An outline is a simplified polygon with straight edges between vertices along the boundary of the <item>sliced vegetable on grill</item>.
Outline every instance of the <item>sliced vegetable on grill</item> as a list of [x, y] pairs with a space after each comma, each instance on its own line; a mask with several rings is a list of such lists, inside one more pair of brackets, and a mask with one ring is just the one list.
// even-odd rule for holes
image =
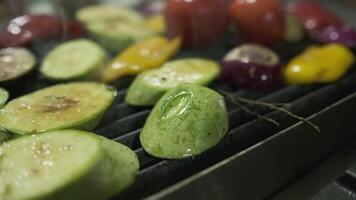
[[320, 43], [339, 43], [344, 45], [350, 47], [356, 48], [356, 29], [355, 31], [352, 27], [344, 26], [329, 26], [321, 30], [313, 32], [312, 37], [314, 40]]
[[0, 50], [0, 82], [8, 81], [14, 79], [18, 78], [22, 76], [31, 71], [34, 67], [36, 62], [36, 58], [34, 56], [29, 50], [22, 48], [13, 48], [9, 47], [11, 48], [5, 48]]
[[202, 86], [184, 84], [176, 87], [168, 91], [159, 101], [153, 109], [146, 122], [140, 135], [140, 140], [144, 150], [153, 156], [161, 158], [176, 159], [180, 159], [200, 154], [220, 142], [222, 138], [226, 135], [228, 128], [228, 116], [225, 104], [224, 99], [221, 95], [210, 89]]
[[98, 124], [103, 114], [110, 105], [115, 97], [116, 91], [109, 87], [103, 84], [87, 82], [78, 82], [76, 83], [60, 84], [42, 89], [15, 99], [6, 104], [0, 111], [0, 127], [8, 131], [22, 135], [39, 133], [48, 131], [68, 128], [72, 128], [86, 130], [91, 130]]
[[322, 5], [314, 1], [301, 1], [299, 2], [294, 2], [288, 5], [287, 8], [288, 12], [297, 17], [300, 22], [301, 22], [303, 26], [308, 32], [312, 32], [333, 25], [341, 25], [342, 23], [340, 19], [333, 13], [324, 8]]
[[318, 46], [312, 46], [308, 48], [300, 54], [293, 58], [288, 64], [284, 71], [284, 77], [287, 83], [292, 84], [301, 84], [324, 83], [333, 82], [339, 80], [349, 69], [354, 61], [354, 56], [352, 52], [346, 47], [342, 45], [338, 44], [328, 44], [330, 45]]
[[0, 46], [5, 47], [13, 47], [24, 46], [32, 43], [36, 41], [50, 38], [55, 37], [60, 37], [69, 38], [82, 36], [84, 34], [84, 30], [83, 26], [79, 23], [74, 21], [69, 21], [60, 19], [54, 16], [46, 15], [24, 15], [15, 18], [8, 23], [0, 32]]
[[186, 59], [181, 59], [172, 61], [165, 64], [160, 69], [156, 69], [145, 72], [137, 76], [133, 83], [131, 85], [128, 91], [125, 101], [132, 105], [136, 105], [141, 106], [154, 105], [168, 90], [173, 88], [182, 83], [202, 85], [206, 85], [218, 76], [220, 72], [220, 68], [219, 64], [209, 59], [188, 58]]
[[101, 81], [106, 82], [111, 82], [123, 76], [134, 75], [146, 70], [159, 67], [165, 63], [169, 58], [176, 54], [180, 46], [181, 41], [178, 37], [172, 40], [167, 40], [166, 38], [159, 36], [155, 36], [134, 44], [124, 51], [117, 56], [102, 72], [100, 77]]
[[188, 47], [203, 47], [211, 44], [221, 37], [228, 27], [228, 15], [226, 11], [227, 7], [226, 0], [169, 0], [167, 2], [165, 13], [167, 32], [170, 37], [181, 37], [183, 41], [183, 46]]
[[0, 108], [5, 105], [5, 104], [8, 100], [9, 99], [9, 95], [8, 91], [7, 91], [4, 89], [0, 87]]
[[234, 87], [239, 87], [255, 89], [272, 89], [277, 87], [281, 85], [281, 65], [280, 60], [277, 54], [268, 48], [260, 45], [254, 44], [245, 44], [235, 48], [228, 53], [224, 58], [222, 62], [222, 72], [221, 77], [229, 84]]
[[0, 156], [1, 160], [0, 165], [0, 198], [21, 200], [30, 199], [48, 199], [65, 200], [69, 199], [84, 200], [90, 199], [101, 200], [105, 200], [120, 192], [133, 182], [139, 168], [139, 164], [135, 153], [127, 147], [121, 144], [87, 132], [72, 130], [62, 130], [44, 133], [40, 135], [25, 136], [6, 142], [0, 146]]
[[144, 19], [140, 14], [135, 11], [128, 8], [119, 7], [111, 6], [105, 6], [101, 5], [99, 6], [91, 6], [85, 7], [81, 9], [77, 12], [76, 17], [79, 21], [85, 23], [86, 27], [93, 37], [102, 45], [111, 51], [116, 53], [122, 50], [134, 42], [145, 38], [153, 34], [148, 27]]
[[89, 40], [84, 39], [80, 39], [67, 42], [60, 45], [55, 48], [45, 57], [40, 70], [43, 75], [48, 78], [56, 80], [86, 79], [95, 77], [106, 62], [108, 58], [106, 53], [104, 49], [95, 43]]
[[232, 20], [238, 29], [239, 33], [244, 40], [248, 42], [257, 43], [267, 45], [273, 45], [283, 39], [285, 31], [285, 18], [280, 0], [232, 0], [229, 9], [230, 16]]
[[302, 25], [294, 15], [288, 14], [286, 16], [286, 29], [285, 33], [284, 38], [287, 42], [299, 42], [303, 39], [304, 35], [304, 31]]

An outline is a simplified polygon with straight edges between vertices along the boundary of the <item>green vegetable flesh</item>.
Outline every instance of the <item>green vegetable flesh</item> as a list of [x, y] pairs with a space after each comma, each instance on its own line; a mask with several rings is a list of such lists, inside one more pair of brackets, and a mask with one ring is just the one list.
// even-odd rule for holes
[[137, 12], [133, 10], [127, 8], [111, 6], [90, 6], [77, 11], [76, 18], [81, 22], [85, 23], [86, 27], [92, 36], [102, 45], [109, 50], [114, 52], [118, 52], [122, 50], [134, 42], [152, 35], [152, 33], [149, 29], [145, 23], [144, 18]]
[[220, 68], [217, 62], [205, 59], [195, 59], [183, 59], [172, 61], [167, 63], [160, 69], [158, 69], [147, 71], [139, 75], [134, 81], [129, 89], [128, 93], [126, 97], [126, 102], [132, 105], [154, 105], [169, 89], [173, 88], [179, 84], [187, 83], [192, 84], [201, 85], [205, 85], [209, 83], [218, 76], [220, 72]]
[[197, 155], [214, 146], [224, 137], [228, 129], [228, 115], [223, 97], [214, 91], [205, 87], [184, 84], [168, 91], [159, 101], [149, 116], [140, 135], [140, 140], [143, 147], [148, 153], [156, 157], [174, 159], [180, 159], [191, 156]]
[[15, 79], [24, 75], [33, 69], [35, 65], [36, 60], [34, 56], [31, 52], [24, 48], [13, 48], [9, 48], [1, 49], [0, 52], [0, 82], [2, 82], [10, 80]]
[[106, 109], [110, 106], [117, 92], [103, 84], [87, 82], [77, 82], [79, 83], [58, 84], [15, 99], [6, 104], [0, 112], [0, 127], [11, 132], [23, 135], [44, 132], [51, 130], [55, 130], [68, 128], [72, 128], [86, 130], [91, 130], [97, 125]]
[[27, 200], [31, 199], [52, 200], [66, 200], [70, 199], [83, 200], [91, 199], [100, 200], [104, 200], [121, 191], [133, 182], [135, 176], [138, 170], [138, 161], [135, 153], [123, 145], [120, 144], [87, 132], [71, 130], [63, 130], [61, 131], [55, 131], [33, 136], [26, 136], [7, 142], [0, 146], [0, 199], [7, 200]]
[[9, 93], [5, 90], [6, 89], [0, 88], [0, 108], [6, 103], [9, 97]]
[[85, 79], [92, 78], [98, 70], [100, 70], [107, 60], [107, 56], [105, 50], [98, 45], [91, 41], [83, 39], [79, 39], [81, 40], [76, 40], [67, 42], [60, 45], [50, 52], [45, 58], [42, 65], [40, 70], [43, 75], [51, 79], [58, 80]]

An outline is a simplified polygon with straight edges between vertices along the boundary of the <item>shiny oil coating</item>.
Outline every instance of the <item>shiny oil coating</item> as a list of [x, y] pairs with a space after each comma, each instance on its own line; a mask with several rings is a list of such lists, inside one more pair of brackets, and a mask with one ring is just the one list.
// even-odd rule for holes
[[15, 99], [8, 103], [0, 112], [0, 126], [8, 131], [20, 134], [27, 134], [36, 133], [65, 128], [75, 128], [88, 130], [94, 128], [102, 114], [110, 105], [115, 95], [115, 91], [103, 84], [85, 82], [77, 83], [61, 84], [43, 89], [27, 95]]
[[8, 47], [10, 48], [1, 49], [0, 52], [0, 82], [13, 79], [21, 76], [25, 74], [31, 70], [34, 67], [36, 60], [34, 56], [31, 52], [24, 48], [16, 48]]
[[326, 83], [336, 81], [342, 77], [347, 71], [351, 66], [354, 61], [354, 56], [350, 50], [346, 47], [342, 45], [338, 44], [328, 44], [330, 45], [318, 46], [312, 46], [308, 48], [303, 52], [292, 59], [288, 64], [284, 71], [284, 76], [287, 83], [292, 84], [301, 84], [322, 83]]
[[140, 135], [140, 140], [143, 147], [148, 153], [156, 157], [174, 159], [181, 159], [199, 154], [217, 144], [224, 137], [227, 132], [228, 126], [228, 116], [223, 97], [214, 91], [205, 87], [199, 86], [182, 84], [168, 91], [155, 106], [148, 118]]
[[250, 63], [259, 64], [267, 66], [273, 66], [277, 65], [280, 61], [278, 56], [276, 53], [269, 49], [263, 46], [256, 44], [245, 44], [237, 47], [232, 50], [225, 56], [223, 60], [226, 61], [237, 61], [245, 63]]
[[100, 160], [102, 152], [100, 150], [100, 143], [92, 136], [84, 134], [75, 134], [68, 132], [63, 132], [60, 134], [45, 134], [41, 135], [24, 137], [4, 143], [0, 148], [0, 156], [1, 160], [0, 165], [0, 199], [7, 200], [14, 200], [37, 199], [50, 194], [74, 180], [78, 177], [82, 176], [90, 171]]
[[134, 81], [130, 87], [125, 100], [132, 105], [154, 105], [168, 90], [173, 88], [179, 84], [183, 84], [184, 83], [188, 84], [205, 85], [209, 83], [218, 76], [220, 72], [220, 68], [219, 64], [214, 61], [207, 59], [190, 58], [188, 59], [180, 59], [165, 63], [160, 69], [151, 70], [143, 73], [138, 76]]

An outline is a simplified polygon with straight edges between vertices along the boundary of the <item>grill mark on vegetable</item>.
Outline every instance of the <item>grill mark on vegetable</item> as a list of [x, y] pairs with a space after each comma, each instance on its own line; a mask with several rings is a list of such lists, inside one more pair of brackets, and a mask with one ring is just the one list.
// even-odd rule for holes
[[47, 113], [60, 111], [67, 110], [77, 105], [79, 101], [79, 99], [74, 99], [63, 96], [47, 96], [48, 99], [51, 99], [49, 100], [54, 102], [52, 104], [52, 102], [48, 104], [43, 105], [43, 109], [40, 111]]

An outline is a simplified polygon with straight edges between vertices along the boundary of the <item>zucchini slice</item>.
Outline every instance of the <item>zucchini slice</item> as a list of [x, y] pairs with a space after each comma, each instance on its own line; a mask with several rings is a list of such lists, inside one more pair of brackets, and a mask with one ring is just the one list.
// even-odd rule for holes
[[168, 91], [159, 101], [153, 109], [146, 122], [140, 135], [140, 140], [143, 147], [150, 155], [161, 158], [176, 159], [181, 159], [199, 154], [216, 145], [226, 135], [228, 128], [228, 115], [224, 100], [222, 96], [214, 91], [205, 87], [194, 85], [182, 84]]
[[111, 104], [115, 96], [116, 91], [106, 85], [97, 83], [87, 82], [79, 82], [75, 83], [58, 84], [15, 99], [6, 104], [0, 111], [0, 127], [8, 131], [22, 135], [39, 133], [48, 131], [68, 128], [72, 128], [84, 130], [91, 130], [98, 124], [103, 114]]
[[0, 82], [2, 82], [18, 78], [24, 75], [29, 72], [34, 68], [36, 61], [36, 60], [33, 54], [28, 50], [24, 48], [14, 48], [10, 47], [10, 48], [1, 49], [0, 52]]
[[108, 59], [107, 55], [104, 49], [95, 43], [89, 40], [84, 39], [80, 39], [67, 42], [60, 45], [51, 51], [45, 58], [41, 66], [40, 70], [43, 75], [48, 78], [56, 80], [88, 79], [93, 77], [98, 72]]
[[83, 200], [93, 199], [98, 200], [104, 200], [116, 194], [121, 191], [132, 183], [137, 173], [139, 164], [135, 153], [125, 146], [96, 135], [86, 132], [74, 130], [63, 130], [44, 133], [40, 135], [26, 136], [9, 141], [0, 146], [0, 199], [7, 200], [28, 200], [32, 199], [51, 200], [66, 200], [70, 199]]
[[83, 8], [77, 12], [76, 17], [79, 21], [85, 23], [86, 27], [93, 38], [97, 41], [103, 46], [109, 50], [116, 53], [122, 50], [134, 42], [140, 40], [149, 36], [153, 34], [153, 33], [149, 28], [143, 17], [137, 12], [131, 9], [122, 7], [110, 6], [104, 6], [90, 6]]
[[162, 68], [145, 72], [140, 74], [134, 81], [130, 87], [127, 94], [126, 99], [125, 97], [126, 102], [132, 105], [143, 106], [154, 105], [169, 89], [173, 88], [179, 84], [187, 83], [190, 84], [202, 85], [206, 85], [216, 78], [220, 72], [220, 68], [219, 64], [214, 61], [206, 59], [191, 58], [189, 59], [181, 59], [169, 62], [165, 64]]

